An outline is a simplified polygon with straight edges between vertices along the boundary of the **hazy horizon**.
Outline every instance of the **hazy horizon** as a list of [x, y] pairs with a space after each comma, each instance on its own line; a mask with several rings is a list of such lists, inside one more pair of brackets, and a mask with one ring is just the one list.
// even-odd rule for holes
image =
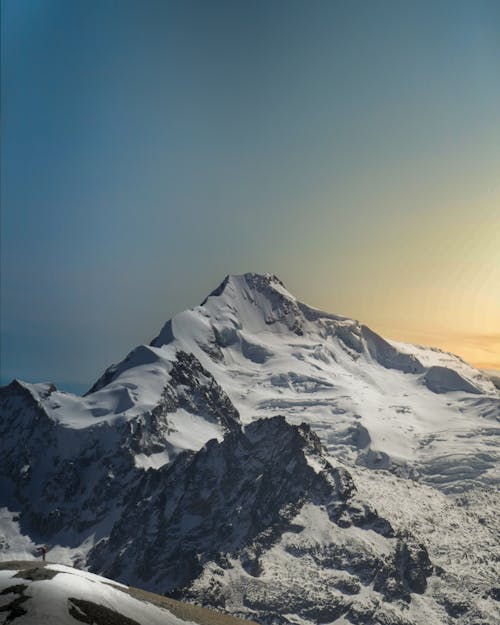
[[53, 381], [61, 388], [80, 392], [88, 388], [108, 365], [124, 357], [133, 346], [150, 340], [170, 316], [199, 303], [228, 273], [275, 272], [296, 297], [314, 307], [358, 319], [387, 338], [433, 346], [457, 353], [478, 368], [500, 370], [500, 6], [493, 0], [403, 3], [387, 0], [377, 2], [293, 1], [123, 1], [4, 0], [1, 5], [1, 98], [2, 120], [1, 169], [0, 370], [1, 384], [15, 377], [32, 381]]

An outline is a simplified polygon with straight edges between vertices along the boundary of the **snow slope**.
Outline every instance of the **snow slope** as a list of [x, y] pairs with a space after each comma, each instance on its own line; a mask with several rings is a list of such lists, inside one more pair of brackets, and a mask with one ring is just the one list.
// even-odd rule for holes
[[230, 618], [202, 609], [198, 609], [130, 588], [105, 578], [65, 566], [34, 561], [11, 561], [0, 565], [0, 623], [9, 623], [14, 621], [20, 625], [71, 625], [79, 623], [93, 623], [97, 625], [183, 625], [187, 622], [202, 625], [243, 625], [245, 621]]

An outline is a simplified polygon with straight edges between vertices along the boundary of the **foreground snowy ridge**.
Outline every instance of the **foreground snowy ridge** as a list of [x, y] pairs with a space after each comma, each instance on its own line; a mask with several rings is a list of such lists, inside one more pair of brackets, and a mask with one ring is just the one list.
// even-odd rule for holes
[[93, 623], [97, 625], [183, 625], [187, 622], [201, 625], [252, 625], [249, 621], [228, 617], [206, 609], [198, 608], [120, 584], [108, 579], [66, 566], [32, 561], [8, 561], [0, 564], [0, 623], [14, 622], [20, 625], [73, 625], [79, 623]]
[[202, 304], [169, 320], [151, 344], [137, 347], [122, 362], [107, 369], [84, 398], [60, 392], [51, 385], [15, 382], [0, 390], [0, 512], [0, 557], [11, 559], [33, 553], [36, 543], [50, 543], [50, 558], [75, 564], [124, 582], [186, 598], [265, 623], [483, 624], [498, 623], [498, 502], [500, 393], [490, 379], [457, 357], [437, 350], [387, 341], [356, 321], [319, 311], [297, 301], [274, 275], [229, 276]]

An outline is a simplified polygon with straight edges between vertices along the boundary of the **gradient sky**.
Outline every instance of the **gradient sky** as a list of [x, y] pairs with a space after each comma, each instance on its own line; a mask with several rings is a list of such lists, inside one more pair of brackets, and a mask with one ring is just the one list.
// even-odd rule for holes
[[362, 1], [190, 0], [2, 0], [1, 323], [1, 379], [52, 380], [61, 388], [80, 392], [89, 387], [107, 365], [122, 358], [133, 346], [150, 340], [170, 316], [201, 301], [228, 273], [275, 272], [297, 297], [316, 307], [357, 318], [388, 337], [443, 347], [482, 367], [500, 369], [500, 3], [496, 0]]

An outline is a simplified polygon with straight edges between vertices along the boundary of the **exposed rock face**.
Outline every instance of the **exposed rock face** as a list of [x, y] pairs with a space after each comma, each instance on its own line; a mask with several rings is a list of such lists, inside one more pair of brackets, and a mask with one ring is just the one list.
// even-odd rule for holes
[[[220, 553], [229, 554], [236, 553], [255, 541], [257, 551], [271, 544], [285, 529], [306, 500], [322, 502], [328, 506], [330, 517], [352, 523], [347, 503], [354, 488], [347, 472], [330, 467], [322, 456], [320, 441], [307, 426], [295, 427], [288, 425], [283, 417], [252, 423], [245, 432], [236, 428], [219, 443], [213, 439], [199, 453], [182, 455], [172, 466], [164, 467], [153, 473], [148, 471], [137, 484], [129, 507], [125, 508], [109, 539], [96, 546], [88, 558], [96, 570], [103, 570], [112, 577], [119, 578], [121, 570], [128, 570], [127, 562], [136, 561], [139, 571], [150, 571], [163, 590], [171, 591], [192, 581], [199, 570], [199, 563]], [[307, 463], [307, 453], [312, 453], [325, 467], [319, 474]], [[147, 529], [135, 538], [130, 540], [130, 525]], [[252, 560], [248, 554], [246, 564], [250, 568], [259, 567], [255, 553]], [[112, 554], [121, 553], [109, 571], [106, 567]], [[357, 509], [352, 515], [357, 524], [365, 520]], [[151, 544], [144, 536], [152, 536]], [[179, 562], [185, 563], [182, 571]], [[158, 565], [150, 567], [153, 560]]]
[[401, 573], [401, 580], [405, 587], [411, 592], [423, 594], [427, 587], [427, 578], [432, 574], [433, 568], [427, 550], [423, 544], [417, 544], [411, 540], [403, 541], [398, 542], [396, 557], [396, 563]]
[[[137, 454], [148, 455], [164, 451], [173, 459], [179, 451], [168, 439], [176, 429], [169, 416], [181, 408], [227, 431], [239, 425], [239, 415], [229, 399], [210, 373], [204, 369], [194, 355], [179, 351], [172, 365], [171, 376], [154, 408], [131, 421], [111, 424], [103, 420], [85, 428], [71, 429], [51, 419], [43, 406], [26, 387], [16, 381], [0, 390], [1, 409], [0, 434], [2, 441], [2, 453], [0, 457], [0, 473], [8, 483], [14, 501], [22, 506], [21, 524], [24, 532], [39, 540], [53, 540], [58, 533], [70, 527], [76, 533], [75, 546], [80, 539], [81, 533], [114, 516], [123, 505], [123, 495], [143, 474], [143, 470], [136, 466], [134, 459]], [[42, 393], [47, 397], [56, 389], [49, 387]]]
[[[274, 549], [283, 549], [283, 535], [310, 534], [297, 520], [304, 509], [323, 511], [327, 528], [317, 528], [327, 535], [335, 527], [327, 545], [320, 552], [314, 545], [286, 547], [287, 557], [316, 562], [310, 574], [316, 574], [317, 567], [349, 571], [348, 577], [335, 578], [336, 602], [308, 598], [308, 592], [294, 590], [293, 612], [304, 618], [319, 622], [350, 609], [362, 587], [374, 583], [379, 593], [389, 601], [409, 598], [409, 592], [422, 592], [432, 569], [424, 547], [413, 548], [410, 537], [396, 539], [391, 525], [366, 503], [359, 500], [351, 477], [345, 469], [333, 467], [327, 460], [319, 438], [306, 426], [290, 426], [282, 416], [253, 423], [244, 431], [235, 428], [221, 442], [211, 441], [198, 453], [181, 455], [171, 466], [148, 472], [139, 480], [109, 538], [103, 540], [90, 552], [88, 562], [93, 569], [120, 580], [132, 579], [168, 594], [189, 598], [225, 609], [232, 585], [223, 583], [224, 574], [239, 569], [260, 587], [260, 592], [246, 594], [241, 605], [264, 622], [273, 614], [278, 614], [290, 591], [285, 588], [274, 600], [262, 593], [268, 585], [260, 579], [265, 575], [269, 554]], [[354, 528], [365, 551], [360, 553], [355, 544], [341, 548], [335, 542], [335, 532], [350, 537], [350, 528]], [[369, 543], [374, 532], [387, 553], [383, 558]], [[207, 589], [202, 581], [207, 570], [211, 571], [211, 585]], [[219, 569], [219, 582], [214, 574]]]
[[204, 368], [194, 355], [178, 350], [176, 359], [170, 372], [171, 380], [170, 385], [166, 388], [165, 395], [169, 395], [172, 399], [171, 403], [166, 407], [168, 412], [172, 412], [178, 408], [182, 408], [191, 413], [200, 415], [219, 423], [229, 430], [235, 427], [239, 422], [239, 415], [226, 393], [222, 389], [211, 374]]
[[455, 371], [445, 367], [439, 366], [431, 366], [424, 376], [424, 380], [428, 388], [438, 394], [456, 391], [460, 391], [470, 393], [479, 394], [482, 392], [476, 386]]
[[[80, 532], [102, 520], [109, 512], [109, 504], [132, 477], [133, 460], [125, 454], [115, 455], [115, 450], [120, 440], [120, 433], [103, 425], [81, 431], [67, 429], [54, 422], [27, 389], [13, 382], [2, 408], [12, 406], [0, 422], [0, 436], [2, 440], [2, 453], [0, 457], [0, 472], [9, 483], [13, 501], [22, 506], [23, 513], [19, 519], [24, 532], [33, 536], [37, 540], [49, 539], [62, 530], [71, 527]], [[116, 475], [123, 476], [121, 484], [112, 478]]]
[[400, 352], [389, 343], [366, 326], [361, 326], [361, 334], [366, 343], [367, 349], [371, 356], [378, 362], [387, 368], [391, 368], [400, 370], [406, 373], [419, 373], [424, 371], [424, 367], [415, 355]]

